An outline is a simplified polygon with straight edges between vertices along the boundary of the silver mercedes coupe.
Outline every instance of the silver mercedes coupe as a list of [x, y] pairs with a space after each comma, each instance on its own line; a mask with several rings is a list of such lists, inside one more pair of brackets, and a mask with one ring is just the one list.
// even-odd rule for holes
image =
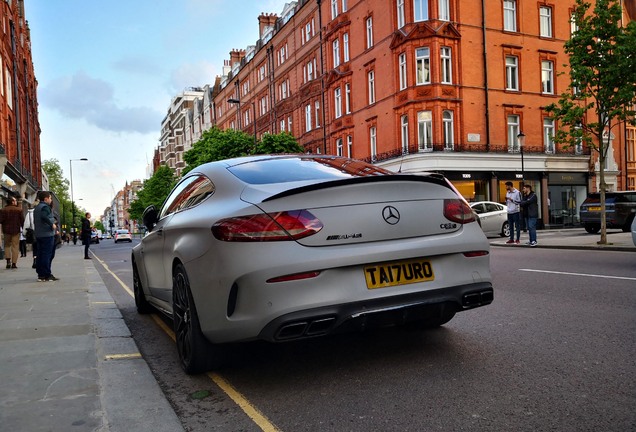
[[363, 162], [337, 156], [303, 155], [263, 155], [205, 163], [187, 174], [171, 192], [160, 209], [148, 207], [142, 219], [149, 232], [132, 251], [135, 303], [140, 314], [160, 310], [173, 319], [178, 354], [184, 371], [191, 374], [222, 367], [228, 343], [255, 340], [282, 342], [380, 326], [405, 325], [434, 329], [448, 322], [458, 312], [490, 304], [494, 300], [489, 261], [489, 245], [470, 207], [448, 180], [438, 174], [411, 175], [394, 173]]

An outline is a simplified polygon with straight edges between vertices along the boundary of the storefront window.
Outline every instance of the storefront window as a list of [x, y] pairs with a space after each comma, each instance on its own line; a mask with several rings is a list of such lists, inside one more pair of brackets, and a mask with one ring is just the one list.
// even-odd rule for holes
[[475, 180], [473, 181], [452, 181], [452, 183], [455, 187], [468, 202], [474, 202], [485, 201], [489, 200], [488, 185], [488, 181], [484, 180]]
[[587, 195], [587, 190], [586, 186], [578, 185], [550, 185], [549, 189], [548, 203], [550, 214], [549, 224], [554, 226], [571, 227], [576, 227], [580, 225], [579, 212], [579, 208], [583, 201]]

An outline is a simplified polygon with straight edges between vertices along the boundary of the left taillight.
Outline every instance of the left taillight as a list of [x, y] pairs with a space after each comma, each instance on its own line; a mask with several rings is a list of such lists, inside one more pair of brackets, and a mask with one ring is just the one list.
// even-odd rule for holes
[[296, 240], [313, 235], [321, 230], [324, 225], [312, 214], [306, 210], [295, 210], [272, 213], [267, 213], [229, 218], [218, 221], [212, 227], [212, 234], [219, 240], [231, 242], [291, 241]]
[[470, 207], [464, 200], [458, 199], [444, 199], [444, 209], [443, 214], [448, 220], [462, 224], [473, 222], [476, 220], [473, 211]]

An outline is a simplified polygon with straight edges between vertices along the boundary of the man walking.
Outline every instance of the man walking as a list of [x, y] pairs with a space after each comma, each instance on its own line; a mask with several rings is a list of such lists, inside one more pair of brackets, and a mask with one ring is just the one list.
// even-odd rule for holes
[[[508, 220], [510, 233], [510, 238], [505, 244], [519, 244], [520, 234], [520, 209], [521, 195], [519, 191], [513, 186], [512, 182], [509, 181], [505, 183], [507, 192], [506, 195], [506, 200]], [[516, 234], [516, 241], [515, 238], [515, 232]]]
[[524, 209], [524, 213], [527, 217], [527, 225], [529, 236], [529, 240], [528, 244], [532, 247], [537, 246], [536, 227], [538, 216], [538, 200], [536, 195], [529, 184], [524, 184], [523, 188], [524, 196], [519, 205]]
[[51, 206], [52, 200], [51, 193], [46, 191], [40, 191], [38, 194], [39, 203], [36, 207], [33, 214], [38, 254], [36, 262], [36, 269], [38, 276], [38, 282], [55, 281], [59, 279], [54, 276], [51, 271], [51, 265], [55, 234], [57, 227], [54, 218]]
[[84, 247], [84, 259], [91, 259], [88, 253], [91, 240], [91, 236], [92, 230], [90, 220], [91, 215], [88, 211], [84, 217], [81, 221], [81, 237]]
[[7, 205], [0, 212], [0, 222], [4, 236], [6, 259], [6, 269], [16, 269], [19, 254], [20, 240], [20, 235], [24, 222], [24, 215], [21, 208], [18, 206], [16, 197], [11, 196], [7, 201]]

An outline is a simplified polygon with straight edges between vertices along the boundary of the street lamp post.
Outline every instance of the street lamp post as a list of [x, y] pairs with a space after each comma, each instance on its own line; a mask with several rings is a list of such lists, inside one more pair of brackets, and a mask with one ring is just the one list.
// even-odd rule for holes
[[73, 184], [72, 163], [74, 161], [86, 161], [89, 159], [85, 158], [82, 158], [78, 159], [71, 159], [69, 160], [70, 172], [70, 184], [71, 190], [72, 212], [72, 219], [71, 230], [73, 233], [76, 232], [75, 223], [75, 206], [73, 192]]
[[[253, 116], [253, 127], [254, 149], [256, 149], [257, 143], [256, 117], [256, 109], [255, 102], [252, 102], [253, 113], [252, 118]], [[241, 102], [239, 99], [231, 98], [226, 101], [229, 103], [236, 104], [238, 105], [239, 117], [239, 119], [241, 114], [240, 112], [240, 108]], [[240, 128], [240, 119], [238, 123], [239, 125], [239, 130]]]
[[227, 100], [227, 102], [233, 104], [237, 104], [237, 124], [239, 131], [241, 128], [241, 112], [240, 110], [241, 102], [239, 99], [231, 98]]
[[525, 134], [521, 131], [520, 132], [517, 136], [520, 151], [521, 159], [521, 173], [522, 177], [521, 179], [522, 187], [525, 183], [525, 179], [524, 158], [524, 152], [525, 138], [526, 138]]

